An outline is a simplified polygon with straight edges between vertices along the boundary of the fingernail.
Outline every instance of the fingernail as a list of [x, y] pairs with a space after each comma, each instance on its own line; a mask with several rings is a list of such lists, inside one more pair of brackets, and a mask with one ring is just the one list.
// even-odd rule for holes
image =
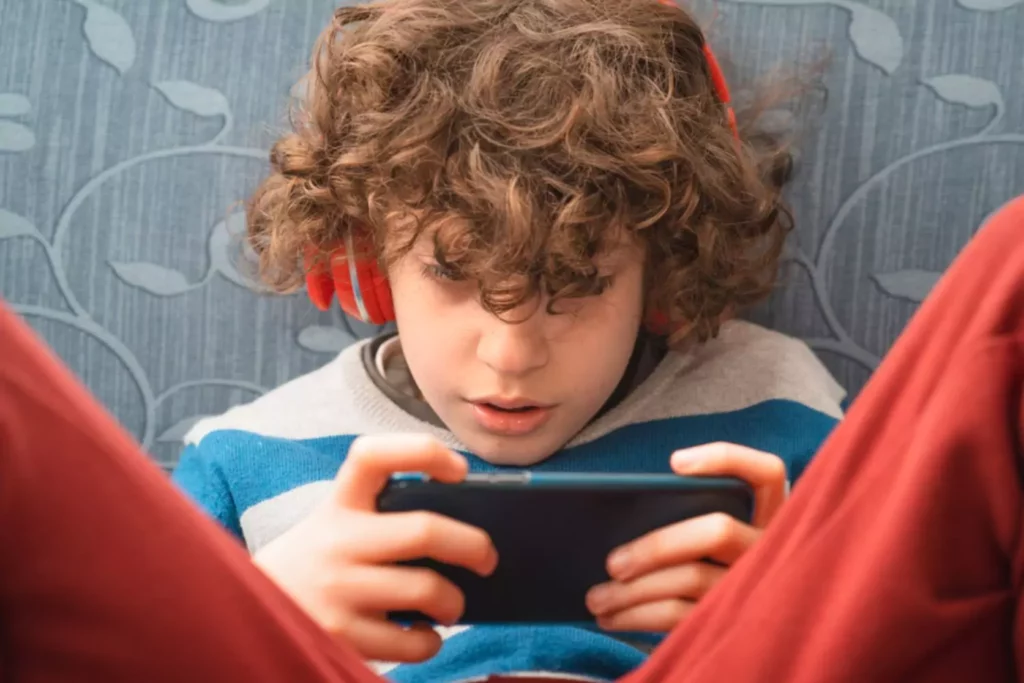
[[628, 548], [620, 548], [612, 553], [608, 562], [608, 569], [612, 577], [620, 579], [625, 579], [629, 571], [631, 562], [631, 555]]
[[689, 471], [695, 468], [700, 461], [699, 454], [692, 449], [687, 449], [674, 452], [671, 457], [671, 463], [676, 471], [682, 470]]
[[595, 616], [599, 616], [607, 611], [611, 595], [611, 589], [606, 585], [600, 585], [591, 589], [587, 596], [587, 603], [591, 611]]
[[494, 573], [498, 564], [499, 558], [496, 550], [492, 550], [487, 562], [485, 563], [483, 576], [487, 577]]

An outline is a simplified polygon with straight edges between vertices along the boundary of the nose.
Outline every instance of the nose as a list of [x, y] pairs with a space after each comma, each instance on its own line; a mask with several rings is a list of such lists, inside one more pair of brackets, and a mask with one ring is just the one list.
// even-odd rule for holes
[[549, 362], [550, 349], [545, 327], [548, 316], [545, 303], [533, 301], [501, 316], [490, 316], [478, 343], [477, 354], [479, 359], [498, 374], [510, 376], [522, 376], [545, 366]]

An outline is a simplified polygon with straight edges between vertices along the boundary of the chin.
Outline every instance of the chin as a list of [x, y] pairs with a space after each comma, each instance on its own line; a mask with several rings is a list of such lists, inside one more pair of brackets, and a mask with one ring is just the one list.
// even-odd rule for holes
[[550, 440], [539, 436], [515, 437], [505, 437], [476, 433], [463, 436], [456, 435], [475, 455], [492, 464], [501, 466], [526, 467], [534, 465], [553, 455], [562, 446], [546, 444]]

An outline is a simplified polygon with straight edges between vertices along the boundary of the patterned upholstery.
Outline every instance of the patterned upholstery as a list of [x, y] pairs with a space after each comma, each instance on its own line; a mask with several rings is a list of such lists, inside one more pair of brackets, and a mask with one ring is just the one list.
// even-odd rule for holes
[[[303, 297], [261, 297], [236, 259], [239, 205], [266, 168], [266, 149], [285, 123], [289, 96], [301, 96], [301, 76], [313, 39], [333, 11], [330, 0], [0, 0], [0, 242], [0, 296], [16, 306], [119, 419], [164, 466], [173, 463], [181, 433], [197, 416], [221, 411], [324, 362], [329, 354], [373, 330], [316, 310]], [[785, 266], [785, 286], [754, 316], [758, 321], [808, 339], [845, 386], [856, 393], [939, 275], [988, 214], [1024, 189], [1024, 0], [720, 0], [712, 33], [715, 49], [739, 68], [730, 70], [734, 83], [782, 64], [828, 54], [824, 98], [814, 105], [768, 113], [771, 126], [798, 129], [799, 170], [790, 194], [799, 224]]]

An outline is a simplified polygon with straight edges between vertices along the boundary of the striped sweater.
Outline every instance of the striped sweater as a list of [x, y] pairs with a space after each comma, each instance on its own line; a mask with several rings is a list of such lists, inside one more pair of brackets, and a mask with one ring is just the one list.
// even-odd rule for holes
[[[669, 352], [640, 385], [614, 407], [589, 424], [560, 451], [532, 468], [537, 471], [670, 472], [669, 454], [676, 449], [717, 441], [733, 442], [779, 455], [786, 463], [790, 481], [796, 480], [840, 416], [844, 393], [804, 343], [746, 322], [728, 322], [717, 338], [686, 353]], [[304, 517], [326, 494], [352, 440], [359, 435], [401, 432], [428, 433], [467, 455], [473, 472], [501, 469], [473, 456], [450, 432], [403, 409], [374, 381], [360, 342], [348, 348], [326, 366], [290, 382], [251, 403], [199, 422], [186, 437], [186, 447], [173, 478], [197, 503], [255, 552]], [[564, 626], [486, 627], [444, 629], [445, 643], [437, 657], [423, 664], [379, 667], [393, 680], [406, 683], [452, 681], [486, 674], [542, 671], [577, 675], [610, 681], [638, 665], [646, 657], [642, 648], [594, 630]]]

